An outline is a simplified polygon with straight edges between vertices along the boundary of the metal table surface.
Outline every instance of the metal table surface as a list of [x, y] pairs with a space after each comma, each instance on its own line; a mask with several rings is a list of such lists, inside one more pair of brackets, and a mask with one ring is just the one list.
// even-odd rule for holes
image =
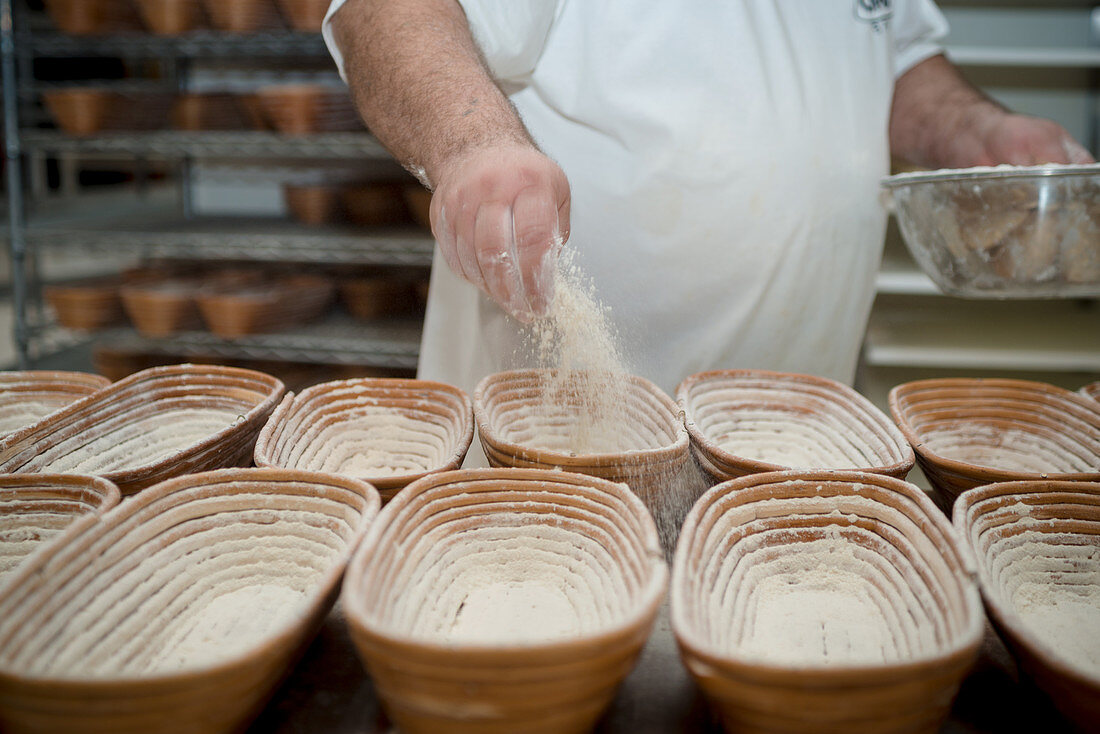
[[[358, 660], [339, 607], [331, 612], [312, 645], [247, 734], [398, 734], [385, 717], [369, 679]], [[669, 624], [666, 604], [662, 609], [652, 635], [638, 663], [595, 730], [596, 734], [668, 734], [674, 732], [707, 733], [723, 731], [709, 715], [707, 706], [682, 665]], [[1015, 665], [997, 636], [988, 626], [979, 659], [963, 686], [941, 734], [1000, 734], [1016, 732], [1054, 734], [1071, 729], [1036, 688], [1018, 681]]]

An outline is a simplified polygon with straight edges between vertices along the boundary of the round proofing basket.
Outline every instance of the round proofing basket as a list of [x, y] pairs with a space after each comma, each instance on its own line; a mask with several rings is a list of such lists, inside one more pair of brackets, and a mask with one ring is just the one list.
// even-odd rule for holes
[[255, 448], [255, 465], [323, 471], [363, 479], [378, 488], [385, 502], [412, 482], [428, 474], [460, 468], [473, 439], [472, 401], [462, 390], [442, 383], [409, 379], [378, 379], [362, 378], [323, 383], [309, 388], [297, 395], [288, 394], [262, 430]]
[[[572, 473], [506, 469], [481, 469], [440, 473], [417, 480], [388, 504], [350, 564], [344, 584], [344, 605], [352, 636], [389, 716], [404, 734], [451, 733], [505, 734], [518, 731], [545, 734], [588, 731], [613, 697], [616, 688], [631, 669], [652, 626], [668, 578], [652, 521], [641, 502], [624, 486]], [[495, 584], [522, 595], [496, 606], [500, 625], [483, 617], [494, 609], [482, 607]], [[525, 584], [543, 584], [558, 591], [537, 604], [521, 594]], [[463, 609], [481, 629], [464, 628]], [[539, 620], [550, 603], [555, 612]]]
[[[489, 375], [480, 382], [474, 394], [474, 412], [480, 441], [491, 466], [566, 470], [628, 484], [652, 510], [663, 502], [661, 494], [691, 463], [688, 435], [676, 404], [655, 385], [642, 377], [630, 376], [624, 414], [630, 419], [620, 428], [632, 445], [630, 450], [613, 453], [573, 453], [539, 447], [537, 442], [520, 443], [509, 439], [512, 435], [529, 428], [531, 419], [538, 416], [546, 400], [543, 386], [553, 371], [535, 370], [516, 370]], [[574, 421], [584, 406], [566, 406], [575, 414], [564, 418]], [[556, 430], [564, 433], [571, 429], [567, 422], [557, 424]]]
[[107, 378], [91, 373], [55, 371], [9, 371], [0, 373], [0, 437], [25, 427], [78, 400], [94, 393], [110, 384]]
[[988, 483], [1045, 479], [1100, 481], [1100, 404], [1078, 394], [1043, 383], [1019, 380], [953, 378], [916, 381], [899, 385], [889, 392], [890, 409], [899, 427], [916, 452], [916, 458], [933, 487], [935, 501], [949, 515], [954, 500], [962, 491]]
[[904, 479], [915, 463], [913, 451], [889, 418], [856, 391], [836, 381], [813, 376], [757, 370], [720, 370], [691, 375], [680, 384], [677, 394], [696, 459], [713, 479], [723, 481], [751, 474], [789, 469], [841, 469], [877, 473]]
[[857, 472], [791, 471], [752, 475], [716, 485], [695, 504], [684, 526], [677, 549], [671, 589], [672, 625], [686, 665], [731, 732], [762, 733], [821, 731], [883, 733], [937, 731], [966, 672], [976, 656], [984, 623], [970, 559], [959, 545], [949, 524], [919, 488], [891, 477]]
[[146, 369], [109, 386], [0, 441], [0, 473], [36, 473], [95, 474], [115, 483], [125, 496], [170, 477], [250, 463], [256, 437], [286, 390], [281, 382], [267, 374], [239, 368], [186, 364]]
[[119, 489], [110, 482], [96, 477], [63, 475], [8, 475], [0, 475], [0, 596], [7, 581], [27, 558], [47, 541], [53, 540], [69, 529], [81, 529], [94, 517], [118, 504], [120, 497]]
[[318, 628], [336, 596], [346, 560], [377, 513], [381, 501], [372, 487], [356, 480], [306, 472], [258, 469], [220, 471], [177, 478], [159, 485], [109, 511], [81, 533], [38, 554], [11, 583], [12, 592], [0, 598], [0, 727], [6, 732], [218, 733], [239, 730], [263, 705]]
[[[1100, 732], [1100, 667], [1097, 656], [1100, 622], [1100, 484], [1083, 482], [1031, 481], [987, 485], [963, 493], [954, 504], [953, 520], [957, 531], [975, 554], [982, 594], [992, 622], [1028, 676], [1049, 695], [1059, 710], [1086, 732]], [[1077, 618], [1058, 615], [1072, 609], [1092, 611]]]

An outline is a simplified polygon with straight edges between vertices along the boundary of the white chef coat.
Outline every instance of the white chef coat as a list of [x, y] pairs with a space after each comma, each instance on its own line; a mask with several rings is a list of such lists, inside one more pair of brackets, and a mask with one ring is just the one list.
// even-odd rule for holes
[[[647, 377], [671, 393], [685, 376], [706, 369], [746, 367], [808, 373], [851, 382], [872, 300], [886, 222], [878, 197], [878, 180], [888, 172], [887, 128], [894, 77], [941, 50], [936, 41], [948, 31], [944, 18], [930, 0], [459, 0], [489, 65], [541, 148], [562, 166], [572, 188], [572, 246], [620, 336], [632, 371]], [[436, 251], [418, 374], [472, 391], [484, 374], [525, 365], [519, 325], [477, 290], [453, 274]], [[326, 19], [325, 36], [338, 64], [342, 62]], [[328, 17], [344, 2], [335, 0]]]

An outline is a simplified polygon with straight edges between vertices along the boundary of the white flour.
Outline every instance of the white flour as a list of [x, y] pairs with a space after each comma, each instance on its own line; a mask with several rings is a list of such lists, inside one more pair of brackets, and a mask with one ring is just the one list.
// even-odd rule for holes
[[606, 309], [596, 298], [593, 285], [574, 262], [571, 251], [565, 249], [559, 261], [554, 280], [555, 295], [548, 314], [533, 325], [529, 339], [541, 367], [556, 369], [541, 387], [540, 407], [529, 415], [522, 440], [530, 446], [579, 454], [615, 452], [654, 447], [635, 443], [637, 436], [628, 436], [631, 385], [615, 332], [611, 328]]
[[289, 464], [295, 468], [362, 477], [387, 477], [425, 472], [446, 463], [454, 443], [446, 428], [398, 409], [381, 406], [360, 406], [349, 412], [339, 420], [321, 428], [308, 430], [290, 458]]
[[102, 434], [73, 450], [60, 451], [40, 467], [39, 471], [93, 474], [152, 464], [181, 451], [234, 424], [239, 418], [238, 410], [223, 408], [195, 407], [158, 412], [125, 424], [117, 429]]
[[[1072, 443], [1070, 435], [1063, 436], [1061, 441], [1035, 433], [1015, 429], [1003, 430], [997, 427], [967, 422], [949, 430], [928, 431], [923, 437], [925, 446], [940, 456], [982, 466], [1011, 471], [1038, 473], [1065, 473], [1095, 471], [1100, 468], [1100, 458], [1084, 446], [1077, 446], [1077, 451], [1070, 451], [1066, 445]], [[1092, 459], [1085, 458], [1092, 453]]]
[[29, 425], [72, 402], [74, 398], [69, 398], [54, 402], [50, 402], [44, 399], [36, 400], [24, 400], [0, 406], [0, 434], [9, 433]]
[[874, 463], [849, 446], [837, 443], [844, 435], [824, 425], [810, 416], [778, 410], [749, 410], [745, 411], [732, 411], [727, 420], [715, 423], [708, 428], [715, 433], [715, 440], [720, 448], [740, 457], [792, 468], [826, 468], [841, 469], [856, 468]]
[[[744, 620], [740, 635], [728, 638], [727, 652], [770, 663], [792, 665], [872, 664], [897, 660], [935, 647], [934, 632], [925, 619], [906, 635], [899, 625], [899, 614], [916, 616], [920, 609], [900, 610], [891, 607], [866, 564], [855, 555], [852, 543], [838, 537], [792, 545], [782, 556], [770, 562], [769, 572], [757, 575], [755, 584], [743, 583], [739, 594], [744, 597], [739, 607]], [[908, 649], [914, 639], [916, 650]]]
[[500, 643], [519, 642], [533, 638], [552, 639], [575, 635], [581, 627], [576, 611], [561, 587], [537, 579], [492, 583], [483, 587], [471, 589], [451, 625], [447, 637], [450, 641], [473, 643], [481, 642]]
[[1011, 550], [1011, 562], [1001, 572], [999, 587], [1002, 597], [1014, 608], [1020, 619], [1045, 647], [1074, 666], [1093, 676], [1100, 677], [1100, 545], [1057, 545], [1043, 541], [1049, 534], [1037, 532], [1026, 532], [1016, 540], [1022, 543]]

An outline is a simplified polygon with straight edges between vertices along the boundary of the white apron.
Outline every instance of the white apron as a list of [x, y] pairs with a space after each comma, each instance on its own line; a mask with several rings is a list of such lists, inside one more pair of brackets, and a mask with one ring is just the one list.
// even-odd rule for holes
[[[706, 369], [749, 367], [815, 374], [851, 382], [874, 291], [886, 220], [878, 198], [878, 180], [888, 172], [887, 127], [894, 76], [941, 50], [934, 41], [946, 32], [946, 23], [930, 0], [460, 0], [488, 61], [542, 149], [562, 166], [572, 187], [572, 246], [619, 332], [631, 371], [649, 378], [671, 394], [685, 376]], [[518, 324], [474, 288], [455, 276], [436, 252], [418, 374], [471, 390], [486, 373], [523, 366]]]

